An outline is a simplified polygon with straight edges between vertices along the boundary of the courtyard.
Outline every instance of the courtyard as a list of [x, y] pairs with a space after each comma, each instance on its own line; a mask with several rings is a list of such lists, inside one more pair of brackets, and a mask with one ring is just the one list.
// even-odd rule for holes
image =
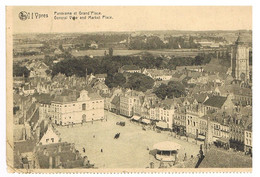
[[[170, 132], [164, 132], [158, 133], [152, 130], [142, 130], [142, 126], [132, 122], [128, 119], [122, 116], [111, 113], [106, 111], [105, 113], [107, 120], [91, 122], [86, 123], [82, 125], [79, 124], [72, 127], [60, 126], [56, 129], [61, 133], [61, 137], [63, 142], [75, 143], [75, 147], [80, 152], [82, 156], [87, 156], [91, 163], [95, 164], [95, 167], [100, 168], [144, 168], [149, 167], [150, 162], [154, 162], [154, 167], [158, 168], [160, 162], [153, 157], [149, 152], [156, 143], [164, 141], [172, 141], [181, 145], [181, 148], [179, 152], [179, 160], [182, 161], [186, 152], [188, 159], [192, 154], [195, 158], [199, 151], [199, 146], [177, 139], [170, 135]], [[125, 126], [116, 125], [116, 123], [122, 121], [126, 122]], [[120, 133], [120, 137], [118, 139], [114, 139], [115, 134]], [[85, 148], [85, 153], [83, 152], [83, 148]]]

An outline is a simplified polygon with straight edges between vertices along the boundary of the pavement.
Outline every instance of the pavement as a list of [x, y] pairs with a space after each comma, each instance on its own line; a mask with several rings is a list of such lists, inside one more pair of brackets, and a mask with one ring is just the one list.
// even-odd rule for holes
[[[107, 116], [107, 120], [91, 122], [86, 123], [82, 125], [80, 124], [68, 128], [59, 126], [55, 128], [61, 133], [62, 142], [75, 143], [75, 147], [80, 152], [82, 156], [87, 156], [91, 163], [94, 163], [96, 168], [145, 168], [149, 167], [150, 162], [154, 162], [155, 168], [158, 168], [160, 162], [151, 155], [149, 155], [149, 150], [152, 150], [153, 145], [162, 141], [172, 141], [181, 145], [182, 147], [179, 152], [179, 159], [182, 160], [186, 152], [188, 159], [191, 155], [196, 156], [199, 151], [199, 146], [182, 140], [176, 139], [170, 135], [170, 132], [166, 132], [158, 133], [152, 130], [142, 130], [142, 125], [138, 125], [138, 123], [132, 123], [128, 118], [105, 111], [105, 115]], [[115, 125], [120, 121], [126, 122], [126, 126]], [[118, 139], [114, 139], [115, 133], [120, 133], [120, 137]], [[87, 152], [83, 153], [83, 147], [84, 147]]]

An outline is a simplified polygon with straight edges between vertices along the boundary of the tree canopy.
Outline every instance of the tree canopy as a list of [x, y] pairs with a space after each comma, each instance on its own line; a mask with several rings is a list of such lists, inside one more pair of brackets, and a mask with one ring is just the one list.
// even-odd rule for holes
[[29, 78], [30, 72], [25, 66], [21, 66], [17, 64], [14, 64], [13, 69], [13, 76], [19, 77], [23, 76], [27, 78], [28, 76]]
[[166, 97], [172, 99], [174, 97], [178, 97], [176, 98], [186, 95], [185, 90], [185, 88], [183, 84], [179, 82], [174, 81], [170, 81], [166, 86], [166, 84], [162, 84], [158, 87], [156, 88], [154, 92], [157, 96], [158, 97], [162, 99], [165, 99]]
[[131, 89], [139, 91], [143, 91], [144, 92], [148, 90], [146, 89], [151, 89], [154, 85], [154, 80], [150, 77], [140, 73], [132, 73], [132, 75], [131, 73], [129, 78], [128, 76], [127, 82], [125, 87], [127, 88], [131, 88]]

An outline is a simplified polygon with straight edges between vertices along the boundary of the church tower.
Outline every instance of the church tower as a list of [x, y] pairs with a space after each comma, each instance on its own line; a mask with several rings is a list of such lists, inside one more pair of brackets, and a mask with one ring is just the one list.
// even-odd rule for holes
[[235, 80], [239, 80], [247, 82], [248, 80], [249, 82], [249, 71], [250, 73], [249, 64], [249, 47], [246, 41], [246, 38], [240, 34], [239, 35], [236, 42], [235, 41], [235, 46], [232, 47], [231, 52], [231, 63], [232, 75]]

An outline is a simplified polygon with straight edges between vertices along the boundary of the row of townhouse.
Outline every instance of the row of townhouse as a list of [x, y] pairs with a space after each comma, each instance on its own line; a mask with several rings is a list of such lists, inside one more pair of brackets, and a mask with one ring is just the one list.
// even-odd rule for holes
[[[119, 94], [115, 95], [111, 102], [111, 108], [114, 110], [118, 110], [118, 113], [126, 117], [136, 117], [149, 119], [160, 123], [165, 123], [164, 127], [173, 131], [180, 135], [188, 136], [203, 141], [207, 138], [209, 143], [218, 143], [222, 145], [229, 146], [240, 150], [251, 151], [252, 149], [252, 132], [246, 123], [251, 119], [249, 115], [241, 117], [242, 112], [237, 112], [236, 107], [233, 101], [234, 98], [232, 94], [225, 96], [213, 95], [205, 94], [193, 95], [193, 97], [188, 97], [160, 100], [154, 95], [147, 95], [146, 93], [131, 91], [121, 92]], [[241, 119], [244, 117], [245, 120]]]
[[209, 143], [213, 143], [213, 142], [240, 150], [244, 150], [252, 153], [252, 118], [250, 114], [241, 116], [241, 112], [237, 112], [233, 103], [231, 102], [230, 97], [211, 96], [202, 103], [204, 104], [199, 103], [195, 104], [188, 104], [184, 101], [182, 105], [176, 109], [173, 115], [173, 131], [180, 135], [184, 135], [190, 137], [203, 141], [207, 138]]

